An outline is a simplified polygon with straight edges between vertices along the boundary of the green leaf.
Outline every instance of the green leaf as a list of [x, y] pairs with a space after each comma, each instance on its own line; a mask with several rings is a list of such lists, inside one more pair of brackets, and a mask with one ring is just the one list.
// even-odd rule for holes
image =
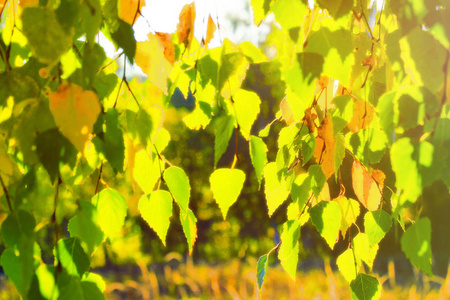
[[[239, 52], [233, 52], [222, 55], [221, 63], [219, 73], [219, 86], [218, 90], [226, 99], [231, 97], [240, 88], [243, 81], [246, 75], [247, 69], [249, 68], [249, 64], [247, 60], [243, 54]], [[231, 42], [225, 39], [223, 49], [229, 47]]]
[[333, 31], [326, 27], [321, 27], [320, 29], [310, 34], [305, 51], [320, 55], [324, 59], [323, 68], [323, 72], [328, 76], [338, 80], [344, 86], [349, 86], [350, 82], [351, 67], [354, 63], [354, 58], [353, 51], [354, 47], [351, 32], [344, 29], [338, 29]]
[[[141, 143], [144, 147], [145, 148], [151, 144], [151, 135], [153, 128], [153, 124], [151, 116], [145, 109], [141, 108], [137, 111], [136, 118], [136, 131], [138, 136]], [[158, 152], [163, 150], [158, 148]]]
[[73, 237], [70, 238], [59, 240], [55, 248], [54, 253], [57, 263], [60, 263], [65, 270], [71, 275], [77, 276], [78, 278], [82, 277], [84, 273], [88, 271], [90, 266], [90, 259], [81, 246], [79, 239]]
[[311, 177], [311, 186], [315, 197], [318, 198], [323, 188], [326, 181], [326, 178], [324, 174], [320, 165], [311, 165], [308, 170], [308, 172]]
[[90, 0], [89, 3], [83, 2], [81, 9], [81, 27], [82, 31], [86, 33], [86, 40], [90, 43], [95, 43], [95, 37], [98, 32], [102, 22], [102, 12], [101, 5], [99, 0]]
[[257, 94], [253, 92], [248, 91], [240, 89], [233, 95], [232, 100], [234, 101], [234, 105], [236, 116], [237, 121], [239, 125], [241, 133], [246, 140], [250, 140], [250, 133], [252, 126], [256, 119], [260, 111], [260, 106], [261, 102]]
[[159, 167], [163, 168], [163, 163], [160, 162], [156, 156], [154, 159], [151, 159], [145, 150], [140, 150], [135, 156], [135, 166], [133, 170], [133, 176], [136, 181], [142, 190], [147, 194], [151, 193], [156, 183], [160, 177], [162, 169]]
[[259, 290], [261, 290], [261, 286], [262, 287], [268, 266], [268, 254], [265, 254], [258, 259], [257, 266], [257, 281]]
[[339, 235], [339, 231], [341, 222], [341, 211], [340, 207], [336, 202], [332, 201], [323, 201], [312, 207], [309, 211], [312, 223], [313, 223], [318, 231], [321, 235], [326, 241], [332, 250], [333, 249]]
[[264, 188], [268, 209], [269, 218], [275, 211], [287, 198], [289, 194], [289, 190], [287, 188], [286, 180], [283, 175], [280, 179], [278, 173], [277, 165], [274, 161], [266, 165], [264, 169], [263, 173], [265, 180], [265, 190]]
[[243, 41], [243, 42], [239, 44], [239, 49], [252, 64], [258, 64], [262, 63], [267, 62], [267, 58], [260, 48], [259, 48], [251, 42], [249, 41]]
[[365, 214], [364, 219], [364, 228], [369, 240], [369, 247], [379, 243], [392, 226], [392, 219], [389, 214], [382, 210], [378, 210], [376, 211], [370, 211]]
[[130, 63], [133, 63], [136, 52], [136, 41], [134, 37], [134, 32], [132, 26], [128, 23], [118, 18], [118, 27], [114, 32], [110, 32], [112, 38], [116, 46], [122, 48]]
[[70, 34], [70, 32], [72, 28], [78, 20], [80, 9], [80, 5], [79, 1], [75, 0], [65, 0], [67, 1], [62, 1], [58, 7], [55, 12], [57, 20], [67, 34]]
[[303, 24], [305, 16], [308, 14], [309, 10], [305, 4], [300, 1], [292, 0], [281, 0], [277, 1], [272, 1], [271, 8], [275, 16], [276, 21], [278, 22], [285, 31], [295, 27], [301, 27]]
[[166, 245], [166, 237], [170, 222], [169, 218], [171, 217], [172, 213], [172, 197], [170, 193], [166, 191], [162, 190], [158, 190], [153, 192], [149, 195], [145, 195], [140, 198], [138, 206], [140, 212], [142, 217], [157, 234], [161, 240], [164, 245]]
[[[402, 51], [401, 56], [405, 64], [405, 67], [416, 85], [422, 85], [427, 87], [432, 93], [436, 93], [443, 87], [444, 81], [444, 74], [442, 68], [444, 66], [446, 54], [446, 49], [428, 32], [418, 27], [409, 32], [407, 35], [400, 39], [400, 43]], [[433, 58], [432, 60], [424, 59], [424, 57]]]
[[192, 254], [193, 246], [197, 238], [197, 225], [196, 227], [197, 220], [192, 210], [188, 209], [185, 213], [182, 209], [180, 212], [180, 218], [184, 234], [185, 234], [188, 243], [189, 249], [189, 254], [191, 255]]
[[385, 151], [387, 142], [387, 138], [384, 132], [380, 130], [370, 127], [358, 131], [357, 133], [349, 134], [346, 136], [348, 145], [350, 149], [362, 164], [368, 167], [373, 164], [378, 163], [381, 159]]
[[98, 223], [103, 231], [107, 237], [111, 239], [118, 235], [124, 224], [125, 218], [127, 214], [127, 203], [125, 199], [119, 192], [115, 190], [110, 188], [106, 188], [92, 198], [92, 202], [97, 208]]
[[381, 294], [381, 286], [377, 278], [361, 273], [350, 283], [351, 294], [353, 299], [358, 300], [375, 300], [380, 298]]
[[59, 290], [56, 284], [56, 279], [54, 275], [56, 268], [55, 266], [50, 266], [45, 264], [41, 264], [36, 270], [35, 274], [36, 276], [34, 280], [33, 284], [28, 295], [30, 299], [36, 298], [37, 299], [58, 299], [59, 294]]
[[352, 249], [349, 248], [344, 252], [337, 258], [336, 263], [341, 273], [348, 282], [352, 281], [356, 278], [358, 273], [361, 266], [361, 260], [356, 258], [354, 254]]
[[353, 101], [350, 95], [344, 95], [333, 98], [333, 102], [337, 108], [332, 112], [333, 134], [335, 135], [343, 130], [351, 120], [354, 112]]
[[343, 16], [347, 15], [353, 7], [353, 1], [351, 0], [319, 0], [317, 1], [320, 7], [324, 9], [327, 9], [329, 13], [333, 18], [338, 19]]
[[314, 136], [314, 134], [310, 133], [311, 134], [306, 135], [302, 138], [301, 147], [301, 153], [303, 162], [302, 163], [303, 166], [310, 160], [313, 155], [316, 144], [316, 139]]
[[23, 297], [27, 294], [31, 284], [34, 271], [35, 267], [33, 265], [33, 249], [28, 248], [28, 249], [21, 247], [20, 252], [16, 254], [14, 250], [10, 248], [4, 249], [1, 258], [1, 265], [3, 269], [5, 275], [12, 281], [14, 285]]
[[218, 162], [227, 149], [229, 141], [233, 132], [235, 120], [233, 116], [229, 115], [225, 115], [218, 118], [215, 124], [216, 130], [215, 140], [214, 147], [214, 166], [216, 166]]
[[76, 277], [65, 272], [60, 272], [56, 278], [56, 281], [59, 293], [58, 299], [76, 300], [83, 299], [83, 292], [80, 280]]
[[213, 193], [213, 195], [221, 210], [224, 220], [226, 219], [227, 213], [230, 206], [234, 204], [238, 197], [241, 192], [245, 179], [245, 174], [242, 170], [236, 169], [229, 169], [221, 168], [223, 169], [218, 169], [213, 172], [210, 177], [211, 190]]
[[182, 211], [186, 213], [189, 209], [190, 189], [189, 179], [183, 169], [173, 166], [165, 170], [163, 176], [166, 183], [168, 187], [170, 192], [179, 206]]
[[268, 151], [267, 147], [262, 139], [256, 136], [251, 135], [249, 144], [250, 150], [249, 150], [252, 163], [255, 170], [256, 176], [258, 180], [260, 187], [262, 182], [263, 172], [264, 168], [267, 163], [267, 151]]
[[47, 64], [52, 64], [58, 61], [61, 56], [69, 49], [72, 44], [72, 35], [67, 33], [62, 27], [58, 21], [53, 10], [43, 7], [26, 7], [23, 11], [21, 16], [23, 25], [22, 31], [28, 40], [28, 44], [34, 56], [38, 58], [40, 62]]
[[300, 237], [300, 231], [301, 225], [299, 221], [295, 220], [289, 220], [283, 224], [283, 227], [281, 237], [281, 245], [278, 254], [278, 256], [283, 267], [293, 280], [295, 281], [296, 277], [297, 265], [298, 261], [299, 245], [298, 241]]
[[98, 72], [100, 71], [106, 59], [106, 55], [104, 50], [99, 44], [95, 43], [93, 44], [86, 44], [83, 59], [82, 65], [82, 69], [84, 77], [85, 82], [84, 83], [87, 87], [91, 87], [93, 84]]
[[284, 75], [286, 82], [289, 87], [296, 95], [300, 99], [312, 100], [316, 86], [315, 79], [319, 79], [323, 71], [324, 60], [323, 56], [317, 53], [307, 52], [303, 52], [298, 54], [291, 67], [285, 70], [283, 75]]
[[104, 125], [106, 130], [102, 136], [97, 140], [99, 142], [94, 142], [98, 151], [103, 153], [108, 161], [111, 165], [115, 172], [121, 172], [123, 171], [125, 155], [125, 149], [123, 135], [122, 131], [120, 127], [118, 117], [118, 113], [116, 109], [112, 108], [107, 111], [104, 115], [105, 123]]
[[303, 210], [304, 206], [307, 202], [311, 194], [311, 178], [308, 174], [304, 173], [306, 174], [299, 174], [294, 180], [292, 184], [291, 191], [291, 197], [294, 203], [298, 206], [298, 210], [301, 212]]
[[1, 233], [4, 244], [8, 247], [15, 248], [20, 247], [20, 245], [23, 241], [23, 239], [32, 239], [34, 235], [34, 230], [36, 223], [34, 217], [29, 212], [20, 209], [8, 215], [1, 225]]
[[92, 254], [102, 243], [105, 237], [105, 236], [99, 225], [98, 220], [98, 215], [97, 210], [93, 204], [87, 201], [79, 200], [79, 209], [77, 213], [74, 217], [69, 220], [68, 227], [69, 232], [71, 237], [76, 237], [80, 238], [81, 244], [88, 254]]
[[401, 239], [401, 244], [402, 250], [414, 265], [427, 274], [427, 275], [432, 276], [431, 263], [431, 221], [427, 218], [420, 218], [417, 222], [408, 227], [406, 231], [403, 235]]
[[52, 182], [54, 182], [60, 173], [60, 167], [66, 164], [73, 168], [76, 162], [76, 157], [78, 152], [71, 142], [58, 131], [58, 129], [54, 128], [41, 133], [37, 136], [35, 141], [36, 145], [36, 151], [39, 159], [48, 173]]
[[105, 299], [104, 290], [105, 292], [106, 285], [103, 279], [100, 275], [93, 273], [86, 273], [83, 277], [81, 282], [81, 286], [83, 291], [84, 299], [87, 300], [92, 300]]

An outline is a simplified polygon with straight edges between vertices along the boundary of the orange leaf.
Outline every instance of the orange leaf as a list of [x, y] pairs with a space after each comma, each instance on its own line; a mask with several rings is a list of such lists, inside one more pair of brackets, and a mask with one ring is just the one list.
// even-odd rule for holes
[[207, 27], [206, 38], [204, 42], [205, 46], [206, 45], [210, 42], [213, 37], [216, 30], [216, 26], [211, 16], [212, 15], [209, 15]]
[[305, 110], [305, 115], [303, 119], [304, 123], [307, 127], [309, 129], [309, 133], [311, 133], [315, 131], [316, 126], [314, 122], [314, 121], [317, 117], [317, 115], [312, 113], [311, 108], [309, 108]]
[[143, 6], [145, 6], [145, 0], [119, 0], [119, 17], [126, 22], [130, 24], [134, 24], [136, 20], [139, 15], [138, 11], [140, 12]]
[[286, 97], [285, 97], [281, 100], [280, 104], [280, 108], [282, 113], [282, 117], [285, 121], [287, 125], [289, 125], [295, 122], [294, 116], [290, 107], [287, 101]]
[[100, 104], [97, 95], [91, 91], [85, 91], [78, 85], [66, 83], [60, 85], [57, 92], [51, 93], [49, 94], [50, 104], [50, 108], [56, 124], [64, 136], [68, 138], [71, 143], [77, 148], [79, 152], [83, 152], [86, 143], [93, 129], [93, 126], [96, 121], [101, 110]]
[[361, 100], [357, 100], [354, 104], [354, 112], [351, 120], [347, 125], [350, 130], [355, 133], [364, 128], [368, 127], [374, 116], [374, 108], [368, 102]]
[[361, 163], [355, 160], [352, 167], [352, 184], [355, 194], [360, 202], [370, 211], [378, 210], [382, 195], [376, 181], [372, 177]]
[[179, 22], [177, 25], [178, 41], [185, 44], [186, 48], [189, 48], [191, 42], [194, 34], [194, 30], [195, 16], [196, 15], [195, 8], [195, 1], [190, 4], [186, 4], [183, 8], [179, 16]]
[[322, 124], [318, 129], [318, 135], [316, 138], [316, 146], [313, 154], [315, 158], [317, 163], [321, 165], [322, 170], [325, 175], [327, 179], [333, 175], [335, 171], [334, 161], [335, 139], [333, 133], [333, 125], [331, 117], [327, 112]]
[[165, 53], [165, 49], [159, 37], [155, 35], [150, 33], [148, 35], [149, 41], [139, 42], [137, 43], [137, 47], [135, 59], [136, 63], [154, 84], [160, 88], [167, 95], [167, 79], [169, 76], [172, 69], [172, 65], [166, 58]]
[[156, 32], [156, 36], [158, 37], [162, 44], [164, 48], [164, 55], [167, 60], [168, 61], [173, 65], [175, 61], [175, 48], [173, 43], [171, 39], [172, 39], [172, 34], [159, 32]]

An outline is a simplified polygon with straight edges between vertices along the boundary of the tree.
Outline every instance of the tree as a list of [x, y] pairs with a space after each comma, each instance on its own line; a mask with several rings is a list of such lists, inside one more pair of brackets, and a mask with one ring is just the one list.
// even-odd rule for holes
[[[424, 204], [424, 188], [439, 180], [450, 187], [449, 122], [449, 13], [446, 1], [397, 1], [369, 3], [365, 0], [316, 1], [313, 6], [299, 0], [251, 1], [255, 24], [259, 24], [272, 12], [279, 26], [274, 26], [265, 45], [277, 51], [270, 59], [260, 49], [247, 41], [237, 45], [224, 38], [220, 47], [209, 49], [208, 44], [219, 25], [209, 15], [206, 34], [200, 42], [194, 38], [195, 3], [186, 5], [181, 12], [176, 34], [151, 33], [145, 42], [136, 42], [132, 25], [139, 16], [144, 0], [38, 1], [6, 1], [0, 6], [3, 30], [0, 42], [0, 175], [3, 219], [1, 233], [4, 248], [0, 264], [23, 298], [82, 298], [86, 297], [103, 298], [104, 282], [100, 276], [89, 272], [91, 255], [104, 243], [111, 243], [121, 232], [125, 222], [138, 213], [165, 243], [175, 201], [190, 254], [197, 238], [197, 219], [192, 209], [190, 174], [181, 161], [175, 165], [163, 155], [174, 133], [165, 128], [164, 116], [174, 94], [180, 92], [196, 104], [182, 120], [190, 130], [211, 130], [215, 132], [213, 170], [208, 176], [211, 192], [225, 220], [241, 193], [247, 178], [255, 175], [266, 196], [268, 218], [287, 200], [289, 204], [283, 223], [280, 243], [259, 259], [257, 267], [258, 284], [261, 289], [268, 266], [268, 257], [278, 251], [278, 257], [284, 269], [294, 278], [298, 261], [300, 228], [311, 222], [332, 250], [338, 240], [348, 241], [348, 248], [336, 259], [355, 299], [379, 299], [381, 288], [378, 279], [370, 273], [381, 241], [389, 230], [398, 230], [402, 249], [411, 262], [424, 273], [431, 275], [431, 221], [419, 213], [405, 216], [405, 208]], [[276, 105], [277, 117], [258, 133], [254, 123], [261, 113], [262, 96], [242, 84], [250, 67], [269, 62], [277, 67], [284, 96]], [[233, 162], [227, 166], [217, 167], [233, 136], [246, 139], [254, 174], [239, 169], [238, 142]], [[54, 235], [54, 265], [43, 263], [37, 235], [42, 228], [51, 228]], [[122, 53], [111, 60], [95, 39], [100, 30]], [[149, 78], [143, 82], [126, 80], [126, 61], [137, 64]], [[276, 160], [268, 162], [267, 136], [277, 137]], [[116, 61], [124, 59], [123, 74], [118, 74]], [[279, 133], [270, 128], [273, 124], [283, 124]], [[65, 237], [62, 226], [66, 220], [69, 235]], [[350, 165], [344, 169], [343, 159], [350, 160]], [[135, 202], [130, 191], [141, 197]], [[357, 226], [359, 218], [365, 226]]]

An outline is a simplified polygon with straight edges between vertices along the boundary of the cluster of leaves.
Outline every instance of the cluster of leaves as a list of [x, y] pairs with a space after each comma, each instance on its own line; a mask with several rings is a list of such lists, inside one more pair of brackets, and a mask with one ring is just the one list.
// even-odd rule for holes
[[[186, 97], [195, 96], [195, 108], [182, 119], [191, 131], [214, 127], [214, 166], [219, 162], [234, 134], [248, 140], [248, 149], [258, 182], [265, 192], [269, 217], [288, 199], [289, 203], [280, 243], [258, 261], [257, 274], [259, 287], [263, 284], [270, 254], [276, 250], [283, 267], [293, 279], [297, 268], [301, 227], [310, 221], [332, 250], [340, 238], [348, 241], [348, 248], [336, 259], [355, 299], [379, 299], [381, 288], [378, 279], [364, 271], [371, 270], [381, 240], [394, 224], [402, 229], [401, 246], [407, 257], [421, 270], [431, 275], [431, 220], [418, 214], [413, 220], [405, 216], [405, 208], [421, 200], [422, 190], [439, 179], [450, 187], [450, 146], [448, 88], [450, 33], [448, 9], [443, 1], [392, 1], [381, 6], [369, 6], [366, 0], [316, 1], [313, 7], [301, 0], [251, 1], [256, 25], [272, 12], [278, 24], [268, 37], [265, 46], [277, 51], [272, 60], [278, 63], [286, 89], [277, 118], [256, 135], [254, 123], [260, 113], [261, 100], [257, 93], [241, 88], [250, 65], [270, 61], [261, 49], [246, 41], [237, 45], [221, 37], [222, 46], [209, 50], [208, 45], [219, 24], [209, 16], [201, 43], [194, 38], [195, 4], [187, 4], [181, 12], [176, 34], [150, 33], [147, 41], [136, 42], [132, 25], [140, 15], [144, 0], [87, 0], [41, 1], [7, 1], [0, 6], [3, 27], [0, 42], [0, 171], [2, 211], [7, 213], [0, 229], [5, 248], [1, 257], [2, 268], [24, 298], [101, 298], [105, 285], [101, 277], [89, 272], [91, 255], [104, 243], [121, 234], [127, 216], [136, 210], [165, 244], [174, 202], [179, 206], [179, 218], [191, 253], [197, 236], [196, 218], [190, 207], [190, 179], [181, 166], [175, 166], [162, 155], [172, 136], [164, 127], [164, 113], [176, 88]], [[217, 168], [209, 177], [211, 191], [225, 220], [229, 209], [238, 199], [248, 175], [240, 169], [237, 152], [229, 168]], [[54, 265], [44, 264], [35, 233], [47, 226], [55, 227]], [[123, 185], [141, 195], [137, 205], [101, 178], [104, 167], [125, 179]], [[276, 160], [268, 163], [265, 141], [274, 122], [286, 122], [279, 133]], [[99, 30], [123, 52], [111, 61], [96, 40]], [[149, 78], [143, 83], [127, 81], [125, 60], [137, 64]], [[344, 157], [352, 159], [351, 186], [345, 187], [341, 173]], [[328, 183], [334, 181], [341, 187], [338, 195], [331, 195]], [[124, 59], [123, 77], [118, 76], [116, 61], [119, 57]], [[68, 220], [69, 237], [60, 237], [63, 220]], [[45, 185], [54, 185], [54, 198], [42, 190]], [[96, 186], [89, 189], [88, 181], [96, 177]], [[363, 219], [364, 229], [356, 224], [357, 218]], [[380, 163], [384, 157], [389, 163]]]

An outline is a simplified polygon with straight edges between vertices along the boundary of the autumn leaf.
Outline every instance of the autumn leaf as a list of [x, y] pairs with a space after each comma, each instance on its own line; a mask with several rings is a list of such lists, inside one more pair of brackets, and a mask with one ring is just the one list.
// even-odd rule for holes
[[186, 48], [189, 48], [194, 35], [194, 31], [195, 15], [196, 15], [195, 8], [195, 2], [185, 5], [182, 10], [179, 16], [179, 23], [177, 24], [178, 42], [184, 44]]
[[309, 108], [305, 110], [305, 115], [303, 119], [304, 123], [307, 127], [308, 128], [310, 133], [314, 132], [316, 128], [314, 121], [317, 117], [317, 115], [312, 113], [312, 112], [311, 108]]
[[50, 94], [49, 96], [50, 102], [50, 108], [56, 124], [64, 136], [68, 138], [71, 143], [76, 147], [78, 151], [83, 152], [85, 144], [88, 140], [93, 128], [93, 126], [101, 110], [99, 101], [97, 95], [91, 91], [85, 91], [78, 85], [66, 83], [59, 86], [58, 91]]
[[287, 99], [285, 96], [281, 101], [280, 104], [280, 109], [282, 113], [282, 117], [285, 121], [287, 125], [289, 125], [295, 122], [294, 116], [291, 109], [288, 104]]
[[[352, 168], [352, 184], [355, 194], [360, 202], [370, 211], [374, 211], [378, 209], [382, 196], [381, 192], [381, 188], [374, 179], [360, 162], [356, 160], [354, 160]], [[378, 179], [383, 178], [384, 174], [381, 176], [382, 171], [378, 170], [375, 173]]]
[[134, 24], [141, 11], [142, 7], [146, 5], [145, 0], [119, 0], [119, 17], [126, 22], [130, 24]]
[[334, 163], [335, 159], [334, 153], [335, 145], [335, 139], [333, 133], [333, 125], [331, 116], [327, 113], [322, 124], [318, 129], [318, 135], [316, 138], [316, 146], [313, 154], [315, 158], [317, 163], [320, 164], [323, 171], [327, 179], [333, 175], [335, 171], [335, 167]]
[[353, 116], [351, 120], [347, 125], [350, 130], [355, 133], [356, 132], [369, 126], [374, 116], [374, 108], [368, 102], [361, 100], [357, 100], [354, 104], [354, 109]]
[[[149, 41], [139, 42], [137, 44], [137, 49], [135, 59], [136, 63], [154, 84], [160, 88], [167, 95], [167, 80], [169, 76], [172, 69], [172, 65], [170, 61], [166, 58], [166, 50], [164, 46], [163, 42], [161, 42], [161, 38], [156, 35], [150, 33], [148, 36]], [[169, 52], [168, 54], [170, 59]]]
[[368, 66], [373, 67], [375, 63], [375, 60], [373, 56], [371, 54], [370, 56], [363, 59], [362, 61], [362, 65], [364, 66]]
[[172, 34], [160, 32], [155, 32], [156, 36], [158, 37], [162, 44], [164, 48], [164, 56], [166, 59], [168, 61], [173, 65], [175, 61], [175, 47], [171, 39], [172, 39]]
[[208, 22], [207, 26], [206, 37], [204, 41], [204, 45], [208, 45], [211, 40], [213, 37], [216, 30], [216, 26], [211, 16], [212, 15], [209, 15]]

